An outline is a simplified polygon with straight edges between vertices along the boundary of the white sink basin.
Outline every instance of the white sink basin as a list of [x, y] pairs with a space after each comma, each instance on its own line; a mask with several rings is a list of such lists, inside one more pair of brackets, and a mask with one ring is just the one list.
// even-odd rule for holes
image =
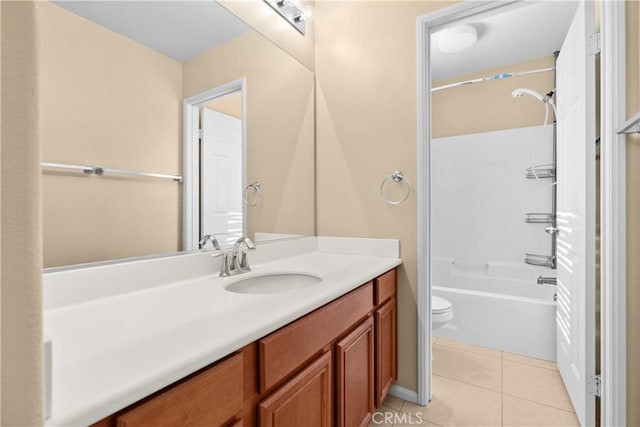
[[299, 273], [272, 273], [244, 278], [240, 278], [225, 286], [226, 290], [234, 293], [251, 294], [269, 294], [286, 292], [311, 287], [323, 281], [320, 277], [311, 274]]

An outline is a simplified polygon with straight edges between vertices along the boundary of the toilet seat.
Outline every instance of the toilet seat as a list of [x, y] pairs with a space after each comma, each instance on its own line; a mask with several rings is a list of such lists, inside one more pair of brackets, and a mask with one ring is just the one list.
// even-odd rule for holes
[[432, 308], [432, 313], [435, 314], [446, 313], [446, 312], [451, 310], [452, 305], [449, 301], [443, 298], [433, 295], [432, 296], [432, 300], [431, 304]]

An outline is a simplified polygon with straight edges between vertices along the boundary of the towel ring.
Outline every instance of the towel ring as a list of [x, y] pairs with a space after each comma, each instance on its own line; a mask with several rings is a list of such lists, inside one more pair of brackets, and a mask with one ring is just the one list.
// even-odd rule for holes
[[[248, 206], [253, 207], [257, 205], [260, 199], [260, 184], [258, 181], [252, 182], [254, 183], [249, 184], [244, 188], [243, 193], [243, 197], [244, 203]], [[255, 199], [253, 203], [250, 203], [248, 199], [248, 193], [249, 189], [253, 189], [255, 194], [254, 195]]]
[[[398, 205], [404, 202], [409, 196], [412, 190], [411, 184], [401, 171], [395, 171], [383, 180], [380, 186], [380, 194], [386, 203], [394, 205]], [[396, 201], [388, 199], [384, 194], [384, 185], [390, 180], [397, 183], [406, 182], [406, 191], [400, 200], [396, 200]]]

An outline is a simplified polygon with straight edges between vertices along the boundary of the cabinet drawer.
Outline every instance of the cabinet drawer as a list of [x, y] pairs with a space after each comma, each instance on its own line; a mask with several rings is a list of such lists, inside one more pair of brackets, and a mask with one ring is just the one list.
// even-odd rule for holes
[[118, 416], [117, 421], [117, 427], [158, 426], [219, 426], [230, 421], [242, 408], [243, 368], [243, 354], [239, 353], [168, 390], [135, 408]]
[[348, 328], [373, 310], [373, 284], [370, 282], [347, 295], [321, 308], [290, 325], [259, 341], [260, 361], [260, 391], [264, 392], [282, 380], [290, 373], [340, 335]]
[[379, 305], [391, 297], [396, 293], [396, 268], [375, 279], [375, 304]]

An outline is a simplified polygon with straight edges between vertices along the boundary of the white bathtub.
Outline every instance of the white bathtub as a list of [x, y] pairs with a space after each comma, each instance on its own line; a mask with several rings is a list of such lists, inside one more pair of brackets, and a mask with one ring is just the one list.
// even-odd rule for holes
[[553, 272], [528, 267], [510, 266], [489, 263], [485, 265], [457, 265], [450, 259], [433, 259], [432, 293], [451, 301], [455, 317], [448, 324], [434, 332], [434, 336], [552, 361], [556, 361], [556, 304], [553, 299], [555, 286], [536, 284], [537, 274], [553, 276]]

